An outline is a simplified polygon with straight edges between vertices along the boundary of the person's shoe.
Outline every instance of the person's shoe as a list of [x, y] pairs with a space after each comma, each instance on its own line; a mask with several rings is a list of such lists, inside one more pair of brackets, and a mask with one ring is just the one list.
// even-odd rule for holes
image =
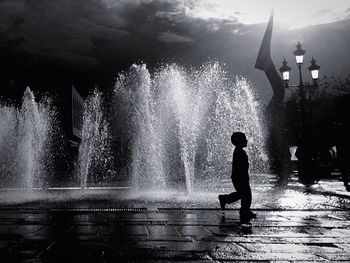
[[255, 218], [258, 216], [250, 210], [247, 211], [243, 211], [245, 212], [240, 211], [240, 216], [241, 222], [244, 221], [250, 221], [250, 220]]
[[224, 198], [224, 196], [223, 195], [219, 195], [218, 197], [220, 204], [221, 209], [224, 210], [225, 210], [225, 206], [226, 204]]
[[240, 223], [243, 224], [249, 224], [250, 223], [250, 219], [244, 216], [240, 216]]
[[250, 218], [252, 219], [257, 218], [257, 214], [253, 213], [250, 209], [248, 213], [247, 213]]

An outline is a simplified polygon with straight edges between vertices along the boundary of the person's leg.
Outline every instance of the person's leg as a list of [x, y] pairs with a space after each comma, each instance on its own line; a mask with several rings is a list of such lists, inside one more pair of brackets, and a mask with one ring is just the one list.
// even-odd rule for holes
[[225, 195], [224, 194], [224, 199], [227, 204], [230, 204], [239, 200], [240, 198], [241, 200], [241, 197], [239, 193], [240, 192], [232, 192], [232, 193]]
[[233, 192], [229, 194], [225, 194], [221, 195], [218, 196], [221, 208], [222, 209], [224, 210], [226, 204], [230, 204], [241, 199], [241, 196], [238, 189], [239, 189], [239, 186], [233, 182], [233, 184], [237, 192]]
[[220, 195], [218, 196], [221, 208], [222, 209], [224, 210], [226, 204], [230, 204], [240, 199], [240, 196], [238, 192], [231, 192], [233, 193]]
[[251, 187], [250, 189], [249, 181], [247, 184], [242, 187], [240, 192], [241, 198], [241, 211], [246, 212], [246, 211], [250, 211], [251, 204], [252, 198]]
[[255, 218], [256, 218], [256, 214], [254, 213], [250, 210], [252, 198], [251, 187], [250, 189], [249, 181], [248, 183], [243, 186], [245, 187], [242, 187], [242, 192], [241, 196], [242, 196], [241, 202], [240, 217], [241, 221], [250, 221], [250, 219]]

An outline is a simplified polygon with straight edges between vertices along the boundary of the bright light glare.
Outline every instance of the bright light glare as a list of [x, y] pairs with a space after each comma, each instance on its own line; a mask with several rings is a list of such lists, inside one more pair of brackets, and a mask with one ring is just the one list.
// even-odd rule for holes
[[296, 58], [296, 63], [299, 64], [303, 64], [303, 61], [304, 55], [299, 55], [301, 56], [295, 56]]
[[188, 9], [188, 13], [194, 16], [202, 18], [219, 18], [237, 20], [240, 22], [247, 24], [264, 23], [268, 20], [271, 10], [274, 9], [275, 17], [275, 23], [285, 25], [292, 29], [316, 24], [320, 24], [332, 22], [346, 18], [350, 13], [346, 11], [350, 8], [350, 0], [337, 0], [333, 1], [325, 0], [295, 0], [291, 2], [276, 0], [234, 0], [218, 0], [214, 1], [210, 0], [198, 0], [192, 5], [187, 7]]
[[288, 81], [290, 77], [289, 76], [289, 71], [286, 71], [282, 73], [283, 77], [282, 75], [283, 79], [283, 80]]
[[312, 79], [317, 80], [319, 77], [319, 70], [313, 70], [311, 71]]

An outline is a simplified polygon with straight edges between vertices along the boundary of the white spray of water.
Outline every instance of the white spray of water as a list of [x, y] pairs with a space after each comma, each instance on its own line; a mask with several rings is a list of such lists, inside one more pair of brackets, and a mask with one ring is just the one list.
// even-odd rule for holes
[[13, 107], [4, 105], [0, 107], [0, 177], [1, 175], [0, 181], [6, 186], [11, 186], [17, 183], [17, 175], [18, 171], [16, 154], [17, 156], [17, 129], [18, 125], [17, 114], [17, 110]]
[[[123, 129], [128, 129], [128, 136], [131, 141], [131, 150], [132, 160], [130, 166], [132, 182], [138, 188], [145, 186], [155, 188], [164, 187], [164, 175], [163, 166], [160, 160], [162, 154], [160, 144], [160, 139], [157, 135], [154, 116], [154, 105], [152, 104], [151, 83], [150, 74], [144, 65], [140, 66], [134, 65], [128, 74], [120, 77], [116, 83], [115, 92], [116, 96], [126, 98], [124, 106], [128, 119], [124, 124]], [[122, 120], [116, 119], [117, 123]]]
[[[13, 106], [0, 106], [0, 155], [3, 157], [0, 166], [2, 173], [2, 182], [9, 185], [17, 187], [25, 187], [30, 189], [34, 187], [41, 187], [45, 185], [45, 180], [48, 172], [50, 172], [50, 164], [52, 164], [50, 158], [51, 140], [50, 135], [53, 128], [54, 117], [50, 101], [47, 97], [44, 103], [37, 103], [31, 90], [27, 87], [24, 93], [21, 107], [18, 112]], [[10, 177], [15, 179], [8, 179]]]
[[103, 183], [108, 173], [108, 169], [112, 162], [113, 156], [110, 150], [110, 137], [109, 126], [103, 111], [102, 98], [102, 93], [95, 89], [93, 93], [85, 100], [85, 108], [83, 117], [82, 140], [79, 149], [79, 169], [81, 189], [86, 189], [89, 180], [92, 181], [99, 181], [99, 183]]
[[230, 142], [230, 137], [233, 131], [241, 131], [246, 133], [250, 141], [250, 145], [248, 149], [251, 159], [252, 166], [258, 169], [262, 169], [266, 163], [264, 159], [264, 138], [259, 121], [259, 110], [248, 81], [241, 77], [237, 77], [233, 80], [229, 79], [221, 66], [216, 63], [206, 65], [196, 70], [186, 70], [176, 65], [168, 65], [161, 68], [151, 77], [145, 66], [134, 65], [129, 73], [120, 75], [115, 88], [115, 103], [124, 104], [118, 107], [128, 114], [128, 119], [125, 123], [124, 127], [131, 130], [128, 143], [132, 149], [131, 166], [134, 180], [138, 186], [152, 188], [156, 184], [170, 187], [177, 181], [184, 180], [187, 192], [191, 194], [196, 184], [206, 188], [206, 184], [212, 184], [227, 174], [230, 167], [228, 163], [232, 157], [232, 146]]

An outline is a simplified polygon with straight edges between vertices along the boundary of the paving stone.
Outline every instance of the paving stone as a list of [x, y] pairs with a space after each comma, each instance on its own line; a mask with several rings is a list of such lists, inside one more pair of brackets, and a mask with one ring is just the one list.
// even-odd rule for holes
[[195, 252], [177, 251], [152, 251], [148, 250], [138, 251], [131, 251], [129, 252], [117, 250], [112, 255], [109, 259], [109, 261], [132, 261], [141, 262], [151, 260], [160, 260], [161, 262], [165, 262], [169, 260], [171, 262], [177, 261], [186, 262], [197, 262], [200, 260], [206, 260], [207, 257], [212, 258], [205, 252], [199, 252], [193, 253]]
[[242, 243], [241, 246], [246, 248], [248, 251], [255, 252], [279, 253], [314, 253], [312, 254], [321, 253], [340, 253], [344, 252], [343, 249], [338, 248], [334, 244], [330, 243], [322, 243], [314, 244], [316, 243], [293, 244], [269, 244], [249, 243]]
[[350, 242], [346, 242], [348, 243], [332, 243], [335, 245], [340, 248], [341, 248], [346, 251], [349, 251], [350, 254]]
[[146, 214], [148, 219], [152, 219], [168, 221], [169, 220], [174, 220], [174, 218], [169, 213], [161, 212], [149, 212]]
[[146, 239], [143, 240], [158, 241], [163, 241], [180, 242], [196, 241], [200, 241], [202, 240], [198, 240], [191, 236], [177, 236], [173, 235], [169, 236], [163, 235], [151, 235]]
[[134, 248], [140, 249], [144, 249], [153, 250], [151, 249], [166, 251], [164, 250], [171, 251], [181, 251], [198, 252], [205, 251], [209, 250], [210, 246], [210, 243], [204, 242], [191, 241], [183, 242], [161, 241], [141, 241], [136, 244]]
[[1, 240], [0, 238], [0, 251], [3, 250], [7, 250], [5, 249], [11, 248], [17, 245], [20, 242], [17, 240]]
[[0, 214], [0, 221], [6, 221], [11, 220], [11, 221], [23, 219], [29, 216], [31, 214], [26, 213], [16, 212], [10, 211], [12, 210], [9, 210], [5, 211], [1, 211]]
[[91, 225], [83, 226], [79, 225], [74, 227], [72, 235], [90, 235], [94, 236], [107, 235], [109, 234], [110, 230], [108, 226], [96, 225]]
[[180, 226], [182, 227], [177, 227], [177, 229], [182, 235], [199, 236], [206, 236], [211, 235], [210, 231], [205, 228], [206, 227], [200, 226]]
[[324, 259], [336, 262], [340, 262], [342, 261], [346, 262], [350, 262], [350, 254], [348, 250], [346, 253], [340, 254], [323, 254], [319, 256], [323, 258], [324, 258]]
[[180, 235], [178, 231], [177, 231], [175, 227], [171, 226], [159, 225], [148, 225], [147, 228], [151, 236], [178, 236]]
[[137, 242], [138, 241], [145, 241], [150, 240], [150, 237], [147, 235], [125, 235], [115, 234], [111, 233], [113, 234], [108, 235], [107, 240], [108, 238], [108, 242], [118, 242], [133, 241]]
[[206, 229], [210, 231], [213, 234], [217, 236], [221, 236], [225, 237], [230, 235], [233, 234], [239, 234], [241, 230], [240, 226], [236, 225], [231, 225], [233, 226], [206, 226]]
[[14, 225], [0, 225], [0, 235], [3, 234], [7, 233], [8, 232], [13, 228], [14, 228]]
[[195, 239], [199, 241], [216, 242], [228, 242], [243, 243], [248, 242], [246, 243], [251, 243], [253, 242], [251, 238], [240, 236], [229, 236], [225, 237], [221, 236], [194, 236]]
[[47, 213], [34, 213], [36, 214], [31, 214], [21, 219], [21, 221], [28, 224], [28, 223], [35, 224], [33, 223], [40, 224], [50, 224], [54, 218], [53, 217], [51, 214]]
[[56, 237], [60, 237], [65, 235], [74, 227], [71, 225], [56, 224], [52, 225], [48, 225], [41, 227], [36, 233], [35, 231], [35, 236], [39, 238], [41, 237], [42, 238], [46, 237], [47, 238]]
[[211, 251], [219, 252], [220, 251], [225, 251], [236, 254], [243, 254], [249, 252], [245, 247], [240, 244], [231, 242], [216, 242], [218, 243], [213, 243], [213, 245]]
[[214, 251], [209, 254], [216, 260], [233, 260], [237, 261], [250, 260], [259, 261], [264, 260], [273, 261], [281, 261], [285, 260], [290, 261], [308, 261], [312, 260], [317, 261], [325, 261], [327, 260], [317, 255], [308, 254], [304, 253], [247, 253], [243, 254], [230, 252], [226, 251]]
[[133, 235], [140, 236], [144, 236], [148, 235], [148, 230], [147, 232], [146, 226], [142, 225], [134, 225], [132, 226], [129, 225], [125, 226], [115, 226], [113, 230], [110, 233], [113, 235], [131, 236]]
[[[285, 236], [294, 237], [308, 237], [312, 234], [309, 233], [314, 231], [310, 230], [312, 231], [309, 230], [307, 225], [302, 226], [304, 227], [291, 227], [287, 226], [263, 227], [253, 227], [252, 229], [252, 233], [248, 233], [252, 236], [268, 236], [281, 237]], [[315, 231], [319, 231], [319, 229], [315, 229]], [[316, 236], [317, 234], [318, 233], [313, 234]]]
[[8, 238], [12, 238], [16, 239], [21, 238], [25, 236], [33, 235], [40, 230], [41, 226], [35, 225], [20, 225], [15, 228], [9, 230], [4, 236]]
[[339, 239], [338, 239], [334, 237], [325, 237], [321, 236], [319, 237], [302, 237], [298, 238], [290, 237], [283, 237], [273, 238], [265, 239], [267, 238], [261, 239], [263, 238], [258, 239], [254, 239], [254, 242], [259, 243], [281, 243], [294, 244], [313, 243], [333, 243], [340, 242]]
[[324, 233], [327, 235], [338, 236], [350, 236], [350, 229], [346, 229], [342, 228], [341, 229], [335, 228], [333, 229], [329, 229], [328, 232]]

